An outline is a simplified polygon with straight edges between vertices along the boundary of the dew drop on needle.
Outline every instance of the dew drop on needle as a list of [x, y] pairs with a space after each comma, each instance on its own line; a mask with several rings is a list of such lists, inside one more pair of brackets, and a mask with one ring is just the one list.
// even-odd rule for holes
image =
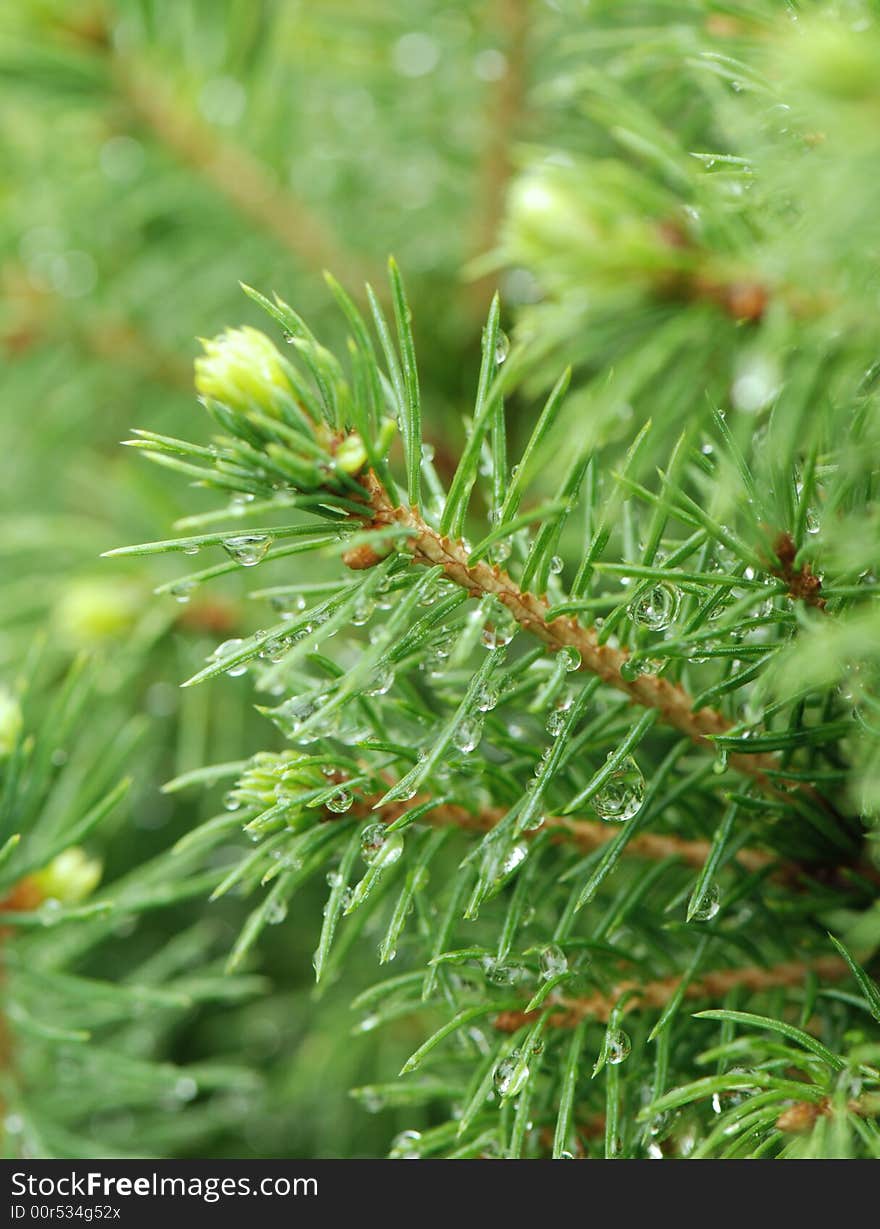
[[634, 817], [641, 807], [645, 792], [645, 783], [643, 775], [634, 758], [629, 756], [617, 767], [592, 800], [592, 806], [601, 819], [617, 822], [624, 822]]

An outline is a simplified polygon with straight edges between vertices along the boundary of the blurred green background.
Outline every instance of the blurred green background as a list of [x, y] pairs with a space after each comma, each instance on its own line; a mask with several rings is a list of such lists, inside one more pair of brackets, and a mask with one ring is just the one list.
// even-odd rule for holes
[[[159, 788], [172, 775], [263, 748], [272, 734], [253, 710], [246, 679], [183, 692], [177, 688], [219, 641], [255, 627], [260, 614], [233, 575], [184, 605], [152, 590], [173, 575], [162, 560], [104, 561], [99, 553], [115, 545], [167, 535], [175, 518], [207, 506], [205, 498], [118, 445], [134, 426], [190, 437], [204, 428], [192, 391], [191, 368], [199, 336], [242, 321], [262, 324], [238, 281], [284, 296], [331, 342], [340, 329], [321, 275], [326, 267], [357, 294], [365, 278], [382, 287], [387, 254], [394, 252], [408, 280], [438, 466], [443, 466], [445, 423], [458, 423], [495, 277], [475, 260], [493, 249], [517, 142], [538, 136], [540, 116], [527, 102], [575, 6], [507, 0], [450, 4], [370, 0], [17, 0], [0, 8], [0, 358], [0, 488], [2, 492], [0, 678], [11, 686], [35, 637], [46, 640], [32, 719], [37, 722], [74, 655], [85, 650], [93, 660], [94, 690], [77, 738], [93, 761], [134, 776], [134, 794], [93, 845], [111, 881], [164, 849], [212, 811], [199, 790], [167, 797]], [[84, 1129], [122, 1151], [249, 1155], [376, 1155], [398, 1128], [393, 1111], [351, 1099], [349, 1087], [391, 1077], [418, 1035], [419, 1021], [352, 1037], [352, 993], [375, 978], [374, 960], [349, 962], [346, 983], [314, 997], [311, 961], [324, 893], [322, 883], [306, 890], [295, 920], [275, 929], [254, 963], [270, 985], [252, 1000], [196, 1009], [149, 1041], [154, 1057], [190, 1063], [218, 1055], [264, 1076], [263, 1083], [175, 1116], [173, 1103], [146, 1129], [136, 1115], [102, 1110]], [[240, 925], [246, 906], [234, 901], [208, 909], [200, 902], [148, 913], [131, 932], [87, 959], [85, 973], [110, 978], [194, 935], [193, 950], [223, 955]], [[517, 269], [499, 272], [508, 308], [532, 296], [529, 276]]]

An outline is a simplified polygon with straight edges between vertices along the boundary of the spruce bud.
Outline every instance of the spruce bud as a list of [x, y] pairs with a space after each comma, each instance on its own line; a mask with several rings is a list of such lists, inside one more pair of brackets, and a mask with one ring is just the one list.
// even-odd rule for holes
[[210, 340], [201, 340], [205, 353], [195, 360], [195, 383], [199, 394], [221, 402], [231, 409], [242, 412], [256, 408], [271, 414], [275, 412], [277, 395], [291, 395], [292, 391], [284, 359], [269, 338], [257, 329], [245, 326], [237, 329], [229, 329]]

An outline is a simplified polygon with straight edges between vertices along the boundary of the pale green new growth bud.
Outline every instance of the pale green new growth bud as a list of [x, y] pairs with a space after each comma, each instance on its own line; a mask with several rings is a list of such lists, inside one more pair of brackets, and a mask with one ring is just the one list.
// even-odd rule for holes
[[19, 703], [15, 696], [5, 687], [0, 687], [0, 759], [4, 758], [11, 754], [17, 744], [22, 728], [22, 715]]
[[353, 476], [361, 472], [367, 462], [367, 453], [362, 438], [355, 432], [351, 432], [339, 445], [336, 451], [335, 458], [337, 468], [346, 473]]
[[836, 100], [853, 101], [878, 97], [878, 67], [880, 63], [880, 43], [871, 30], [850, 28], [840, 18], [828, 19], [819, 18], [801, 23], [786, 46], [787, 53], [784, 68], [788, 70], [796, 82]]
[[75, 904], [87, 898], [97, 886], [101, 878], [102, 866], [99, 860], [88, 857], [80, 847], [71, 847], [57, 856], [45, 867], [33, 875], [33, 880], [45, 899], [54, 899], [66, 904]]
[[275, 394], [290, 394], [292, 390], [282, 357], [270, 339], [257, 329], [246, 326], [238, 329], [229, 329], [211, 340], [203, 340], [204, 354], [195, 360], [195, 382], [198, 392], [204, 396], [220, 401], [233, 410], [245, 411], [255, 407], [270, 413], [275, 411]]
[[54, 611], [53, 622], [61, 641], [72, 648], [89, 647], [130, 634], [142, 608], [144, 596], [137, 587], [127, 584], [84, 577], [75, 580], [62, 593]]

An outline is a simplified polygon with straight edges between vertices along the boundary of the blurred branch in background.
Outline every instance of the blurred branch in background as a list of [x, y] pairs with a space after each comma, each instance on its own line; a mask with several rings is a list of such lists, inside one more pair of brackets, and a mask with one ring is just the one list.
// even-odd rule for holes
[[295, 258], [300, 267], [317, 277], [324, 269], [345, 268], [356, 281], [384, 282], [383, 270], [370, 268], [346, 248], [339, 235], [288, 189], [280, 188], [271, 172], [246, 148], [219, 137], [216, 131], [192, 114], [170, 92], [160, 77], [142, 64], [128, 58], [115, 56], [112, 67], [113, 79], [120, 94], [140, 122], [185, 165], [202, 176], [249, 221], [261, 227]]
[[[513, 170], [512, 145], [520, 137], [525, 123], [529, 65], [529, 36], [533, 6], [526, 0], [493, 0], [487, 6], [489, 13], [487, 25], [498, 38], [499, 46], [483, 53], [482, 72], [492, 84], [486, 104], [485, 135], [480, 164], [476, 205], [476, 217], [471, 238], [472, 255], [478, 260], [494, 249], [498, 239], [508, 186]], [[471, 285], [473, 305], [478, 315], [484, 315], [497, 283], [496, 274], [485, 274], [474, 279]]]

